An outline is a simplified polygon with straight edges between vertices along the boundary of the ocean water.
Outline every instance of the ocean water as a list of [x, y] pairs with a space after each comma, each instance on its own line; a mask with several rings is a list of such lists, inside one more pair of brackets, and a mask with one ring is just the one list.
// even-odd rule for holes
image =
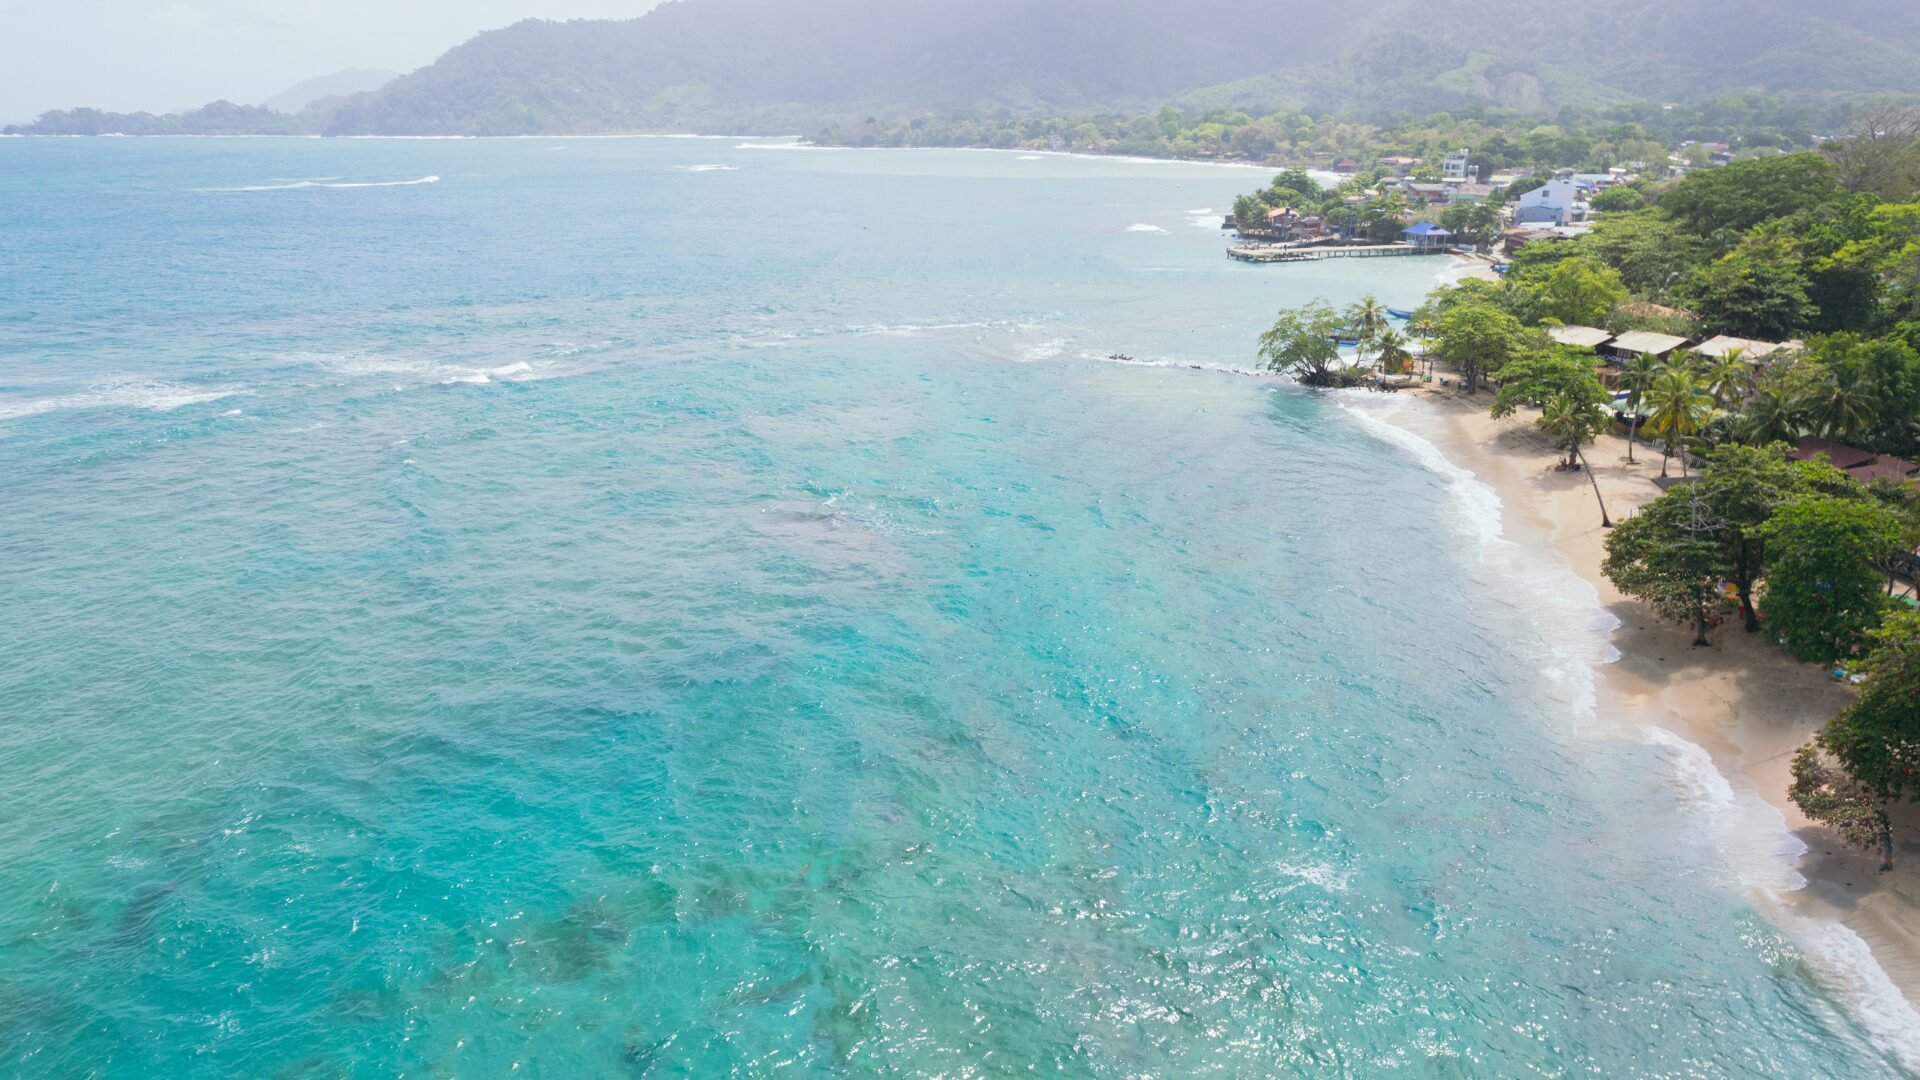
[[1382, 398], [1317, 394], [1241, 373], [1273, 308], [1317, 296], [1414, 304], [1443, 268], [1424, 258], [1245, 268], [1222, 258], [1217, 214], [1261, 174], [1222, 168], [989, 153], [807, 150], [731, 139], [474, 141], [0, 141], [0, 1073], [27, 1076], [1640, 1076], [1893, 1077], [1916, 1060], [1838, 968], [1754, 908], [1755, 860], [1716, 838], [1725, 785], [1695, 755], [1594, 714], [1589, 664], [1605, 649], [1590, 590], [1500, 537], [1491, 494], [1388, 425]]

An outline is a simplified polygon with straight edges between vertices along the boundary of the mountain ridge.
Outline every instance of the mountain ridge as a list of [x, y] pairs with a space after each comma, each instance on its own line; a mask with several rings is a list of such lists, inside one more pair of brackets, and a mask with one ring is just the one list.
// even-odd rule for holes
[[1157, 0], [672, 0], [630, 20], [523, 21], [477, 35], [428, 65], [370, 92], [315, 103], [295, 121], [220, 103], [207, 117], [159, 118], [78, 111], [48, 115], [24, 130], [46, 133], [278, 133], [289, 127], [334, 135], [506, 135], [686, 131], [738, 134], [792, 134], [861, 115], [897, 120], [967, 114], [1148, 110], [1169, 101], [1186, 110], [1436, 111], [1488, 104], [1548, 115], [1565, 105], [1596, 106], [1628, 100], [1697, 101], [1736, 90], [1815, 95], [1920, 94], [1920, 5], [1903, 0], [1826, 0], [1816, 11], [1789, 0], [1623, 0], [1583, 7], [1502, 0], [1453, 0], [1442, 10], [1416, 0], [1193, 0], [1176, 7]]

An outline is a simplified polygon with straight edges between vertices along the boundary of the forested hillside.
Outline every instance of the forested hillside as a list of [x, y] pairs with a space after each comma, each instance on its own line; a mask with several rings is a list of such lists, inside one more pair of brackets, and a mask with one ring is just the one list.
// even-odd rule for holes
[[[1697, 101], [1729, 92], [1756, 91], [1811, 96], [1920, 92], [1920, 4], [1900, 0], [1628, 0], [1582, 5], [1500, 0], [1454, 0], [1443, 6], [1411, 0], [927, 0], [673, 0], [632, 21], [524, 22], [480, 35], [413, 74], [303, 117], [298, 126], [333, 134], [514, 134], [681, 130], [740, 133], [813, 131], [854, 120], [929, 121], [984, 114], [1147, 113], [1170, 99], [1185, 110], [1416, 112], [1489, 104], [1537, 112], [1626, 101]], [[269, 116], [127, 117], [77, 110], [49, 115], [30, 132], [231, 128], [266, 132], [288, 126]]]

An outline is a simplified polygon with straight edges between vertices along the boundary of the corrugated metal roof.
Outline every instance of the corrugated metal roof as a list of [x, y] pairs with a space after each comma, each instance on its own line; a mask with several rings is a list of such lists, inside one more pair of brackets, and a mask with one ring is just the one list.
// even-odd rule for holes
[[1686, 344], [1685, 338], [1651, 332], [1637, 331], [1619, 335], [1612, 343], [1613, 348], [1621, 351], [1648, 354], [1661, 354], [1669, 352]]
[[1798, 348], [1799, 344], [1795, 342], [1780, 343], [1740, 338], [1727, 335], [1719, 335], [1693, 348], [1695, 353], [1718, 358], [1723, 357], [1735, 350], [1740, 350], [1747, 359], [1758, 360], [1783, 349]]
[[1552, 339], [1561, 344], [1587, 348], [1594, 348], [1612, 339], [1614, 335], [1604, 329], [1574, 325], [1549, 328], [1547, 332]]

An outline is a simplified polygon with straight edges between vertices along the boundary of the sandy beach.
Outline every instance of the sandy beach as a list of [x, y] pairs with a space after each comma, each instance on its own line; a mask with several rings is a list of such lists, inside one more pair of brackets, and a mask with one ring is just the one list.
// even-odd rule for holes
[[[1819, 726], [1845, 706], [1851, 692], [1818, 667], [1797, 663], [1761, 636], [1746, 633], [1736, 618], [1714, 630], [1711, 648], [1692, 648], [1690, 628], [1657, 622], [1645, 605], [1621, 595], [1599, 572], [1605, 535], [1592, 488], [1584, 472], [1555, 472], [1556, 452], [1534, 427], [1530, 413], [1498, 421], [1487, 416], [1488, 394], [1470, 400], [1448, 392], [1420, 392], [1416, 408], [1400, 409], [1392, 421], [1434, 443], [1449, 459], [1495, 489], [1503, 504], [1505, 532], [1516, 543], [1546, 545], [1591, 584], [1620, 624], [1613, 638], [1621, 659], [1599, 667], [1599, 709], [1628, 723], [1659, 726], [1705, 749], [1736, 792], [1755, 794], [1776, 808], [1807, 849], [1794, 867], [1806, 882], [1801, 888], [1755, 887], [1756, 903], [1792, 931], [1820, 933], [1837, 922], [1857, 933], [1909, 1005], [1920, 1008], [1920, 814], [1909, 804], [1896, 815], [1896, 870], [1880, 874], [1876, 854], [1845, 848], [1829, 830], [1806, 820], [1786, 798], [1791, 756]], [[1662, 468], [1659, 451], [1638, 447], [1636, 466], [1626, 463], [1627, 440], [1609, 436], [1587, 451], [1609, 511], [1617, 521], [1660, 493], [1652, 482]]]

